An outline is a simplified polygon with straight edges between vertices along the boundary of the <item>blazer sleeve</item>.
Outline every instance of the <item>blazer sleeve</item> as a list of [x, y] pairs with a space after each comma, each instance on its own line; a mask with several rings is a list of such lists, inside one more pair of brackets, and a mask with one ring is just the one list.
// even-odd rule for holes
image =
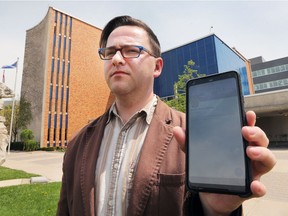
[[[63, 172], [62, 179], [62, 184], [60, 192], [60, 198], [59, 198], [57, 210], [56, 215], [59, 216], [68, 216], [69, 214], [68, 202], [67, 195], [67, 187], [65, 173], [63, 168], [62, 167]], [[65, 158], [64, 159], [65, 161]]]

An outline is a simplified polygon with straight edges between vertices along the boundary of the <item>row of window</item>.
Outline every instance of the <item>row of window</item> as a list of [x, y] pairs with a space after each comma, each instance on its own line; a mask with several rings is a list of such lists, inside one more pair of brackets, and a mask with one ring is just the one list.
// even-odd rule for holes
[[283, 72], [288, 71], [288, 64], [283, 65], [277, 66], [276, 66], [264, 69], [253, 71], [252, 74], [253, 78], [255, 77], [259, 77], [268, 75], [276, 73], [280, 73]]
[[288, 86], [288, 78], [284, 79], [278, 80], [262, 83], [256, 84], [254, 86], [255, 91], [258, 91], [266, 89], [270, 89], [280, 87]]
[[[67, 145], [68, 119], [69, 91], [70, 69], [71, 44], [72, 26], [72, 18], [67, 15], [62, 14], [61, 12], [55, 11], [54, 29], [53, 36], [52, 55], [50, 85], [49, 108], [48, 118], [47, 139], [47, 147], [59, 145], [60, 146]], [[58, 45], [58, 50], [56, 53], [56, 48]], [[58, 109], [60, 104], [60, 110]], [[66, 46], [66, 41], [68, 46]]]

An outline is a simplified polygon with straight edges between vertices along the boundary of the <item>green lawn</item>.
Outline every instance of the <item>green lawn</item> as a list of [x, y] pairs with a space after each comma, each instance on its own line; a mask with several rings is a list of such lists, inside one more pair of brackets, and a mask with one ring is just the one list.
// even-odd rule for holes
[[23, 171], [19, 170], [10, 169], [2, 166], [0, 166], [0, 173], [1, 173], [0, 177], [0, 181], [4, 180], [17, 179], [26, 178], [30, 178], [36, 176], [40, 176], [36, 174], [27, 173]]
[[[15, 186], [4, 187], [0, 187], [0, 215], [3, 216], [49, 216], [53, 216], [56, 214], [57, 204], [59, 198], [60, 192], [61, 182], [56, 182], [54, 183], [48, 183], [30, 184]], [[30, 178], [34, 176], [40, 176], [36, 174], [27, 173], [23, 171], [6, 168], [0, 166], [0, 181], [3, 180], [15, 179], [24, 178]]]
[[18, 215], [25, 216], [51, 216], [56, 214], [57, 204], [59, 197], [60, 190], [61, 184], [60, 182], [54, 182], [56, 183], [34, 184], [22, 185], [16, 186], [4, 187], [0, 188], [0, 215], [3, 216], [20, 216]]

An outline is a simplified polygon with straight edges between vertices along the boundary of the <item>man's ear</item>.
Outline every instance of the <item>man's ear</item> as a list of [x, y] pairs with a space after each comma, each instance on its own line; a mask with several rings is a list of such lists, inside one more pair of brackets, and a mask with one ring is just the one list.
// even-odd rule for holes
[[163, 59], [160, 57], [159, 56], [156, 60], [156, 62], [154, 72], [154, 78], [156, 78], [160, 76], [162, 71], [163, 65]]

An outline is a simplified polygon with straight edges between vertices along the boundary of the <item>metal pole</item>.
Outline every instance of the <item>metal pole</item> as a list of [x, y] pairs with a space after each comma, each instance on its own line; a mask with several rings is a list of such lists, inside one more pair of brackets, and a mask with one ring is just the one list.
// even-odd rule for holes
[[14, 85], [14, 94], [12, 106], [12, 111], [11, 115], [10, 128], [9, 138], [8, 149], [8, 154], [10, 154], [10, 147], [11, 143], [12, 131], [13, 122], [14, 114], [15, 102], [16, 92], [17, 76], [18, 72], [18, 68], [19, 58], [17, 58], [16, 73]]

